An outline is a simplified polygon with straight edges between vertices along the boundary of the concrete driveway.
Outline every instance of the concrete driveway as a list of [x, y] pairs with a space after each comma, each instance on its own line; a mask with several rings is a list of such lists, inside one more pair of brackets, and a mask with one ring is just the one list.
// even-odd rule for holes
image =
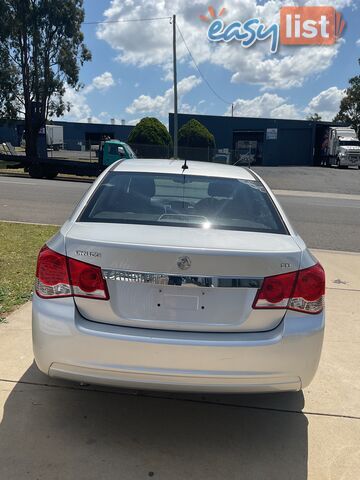
[[318, 374], [311, 386], [302, 393], [265, 395], [185, 395], [117, 390], [94, 386], [84, 387], [75, 384], [51, 380], [39, 372], [33, 362], [31, 346], [31, 305], [27, 305], [10, 316], [0, 327], [0, 480], [47, 479], [71, 480], [128, 479], [219, 479], [354, 480], [360, 477], [360, 383], [358, 374], [360, 362], [360, 255], [318, 251], [316, 255], [327, 270], [327, 326], [323, 355]]

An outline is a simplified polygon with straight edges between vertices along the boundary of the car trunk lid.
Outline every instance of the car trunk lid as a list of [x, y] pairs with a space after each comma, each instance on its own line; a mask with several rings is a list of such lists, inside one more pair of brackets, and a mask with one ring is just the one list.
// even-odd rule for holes
[[291, 235], [283, 235], [236, 231], [135, 225], [87, 223], [74, 223], [66, 237], [66, 250], [68, 256], [101, 266], [110, 294], [110, 301], [102, 301], [85, 298], [75, 298], [76, 305], [82, 315], [89, 320], [119, 325], [150, 328], [196, 331], [264, 331], [277, 327], [284, 315], [286, 310], [268, 310], [258, 311], [251, 309], [254, 299], [264, 277], [299, 270], [301, 250]]

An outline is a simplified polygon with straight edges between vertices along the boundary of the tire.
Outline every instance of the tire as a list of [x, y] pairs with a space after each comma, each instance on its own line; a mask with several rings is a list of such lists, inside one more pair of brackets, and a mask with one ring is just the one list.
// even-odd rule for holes
[[28, 171], [31, 178], [33, 178], [40, 179], [44, 177], [44, 171], [43, 167], [39, 164], [35, 164], [37, 163], [30, 165]]
[[336, 164], [339, 169], [348, 169], [348, 166], [346, 165], [341, 165], [340, 160], [338, 157], [337, 160]]
[[44, 176], [45, 178], [50, 180], [54, 179], [58, 175], [58, 171], [49, 167], [44, 169]]

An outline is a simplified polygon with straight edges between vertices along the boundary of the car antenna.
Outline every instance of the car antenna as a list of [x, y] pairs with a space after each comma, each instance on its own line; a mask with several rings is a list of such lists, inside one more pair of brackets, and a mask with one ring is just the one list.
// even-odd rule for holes
[[184, 163], [181, 168], [182, 168], [183, 171], [188, 169], [189, 168], [187, 164], [187, 160], [185, 158]]

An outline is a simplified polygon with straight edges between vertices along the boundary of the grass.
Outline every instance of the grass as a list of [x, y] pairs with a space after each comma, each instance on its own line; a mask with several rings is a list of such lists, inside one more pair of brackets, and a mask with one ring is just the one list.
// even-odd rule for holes
[[5, 320], [5, 317], [14, 310], [17, 306], [21, 305], [30, 299], [33, 287], [37, 256], [41, 247], [59, 228], [55, 226], [41, 226], [37, 225], [0, 222], [0, 322]]

